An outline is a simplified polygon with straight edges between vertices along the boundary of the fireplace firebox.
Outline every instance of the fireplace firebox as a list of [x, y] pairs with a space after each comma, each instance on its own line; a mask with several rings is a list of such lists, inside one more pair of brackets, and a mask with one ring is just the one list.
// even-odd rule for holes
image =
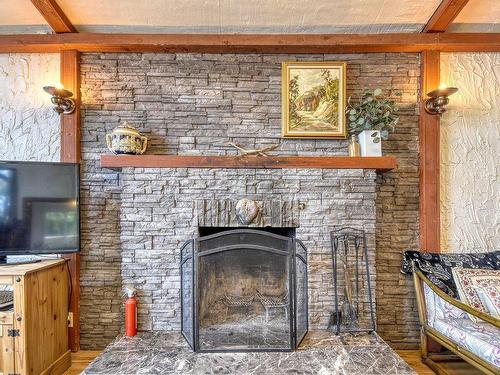
[[293, 236], [273, 233], [269, 230], [247, 229], [229, 229], [187, 241], [181, 249], [181, 327], [182, 333], [192, 349], [197, 352], [278, 351], [294, 351], [308, 331], [307, 264], [307, 251], [302, 242]]

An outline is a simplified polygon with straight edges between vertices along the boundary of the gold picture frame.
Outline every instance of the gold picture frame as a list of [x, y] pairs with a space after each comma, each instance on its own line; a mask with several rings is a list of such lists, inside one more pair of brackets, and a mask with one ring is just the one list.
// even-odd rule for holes
[[345, 139], [347, 135], [347, 127], [345, 119], [346, 97], [346, 62], [294, 62], [284, 61], [282, 65], [282, 136], [288, 138], [330, 138]]

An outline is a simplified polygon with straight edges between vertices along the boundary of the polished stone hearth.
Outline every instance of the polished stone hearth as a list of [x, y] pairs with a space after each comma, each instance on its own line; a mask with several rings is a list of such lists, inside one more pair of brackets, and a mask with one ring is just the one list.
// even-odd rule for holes
[[313, 331], [308, 334], [297, 351], [293, 352], [206, 353], [193, 353], [179, 333], [144, 332], [133, 338], [119, 337], [98, 357], [90, 365], [82, 374], [88, 375], [117, 374], [190, 374], [194, 375], [205, 374], [264, 374], [268, 375], [287, 374], [340, 374], [344, 375], [391, 374], [416, 374], [383, 340], [374, 334], [354, 336], [350, 335], [336, 336], [326, 331]]

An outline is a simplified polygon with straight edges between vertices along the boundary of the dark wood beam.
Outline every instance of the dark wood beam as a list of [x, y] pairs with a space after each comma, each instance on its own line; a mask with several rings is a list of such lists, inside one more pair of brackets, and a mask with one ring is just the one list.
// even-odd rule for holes
[[458, 15], [468, 2], [470, 0], [442, 0], [442, 1], [432, 16], [424, 27], [423, 32], [434, 33], [444, 32], [453, 21]]
[[235, 52], [246, 53], [338, 53], [361, 52], [420, 52], [424, 50], [436, 50], [450, 52], [479, 52], [483, 51], [500, 52], [500, 33], [409, 33], [387, 34], [311, 34], [304, 35], [290, 34], [285, 35], [215, 34], [110, 34], [88, 33], [65, 33], [67, 34], [37, 35], [30, 34], [6, 35], [0, 36], [0, 53], [25, 52], [57, 52], [67, 49], [73, 49], [84, 52], [196, 52], [229, 53]]
[[350, 157], [334, 156], [330, 157], [326, 156], [270, 156], [266, 157], [256, 156], [216, 156], [166, 155], [101, 155], [101, 167], [110, 168], [135, 167], [148, 168], [255, 168], [270, 169], [295, 168], [299, 169], [304, 168], [310, 169], [314, 168], [329, 169], [375, 169], [379, 171], [387, 171], [397, 167], [396, 158], [388, 156], [384, 157]]
[[77, 31], [68, 18], [56, 2], [55, 0], [30, 0], [44, 18], [55, 33], [76, 33]]
[[[67, 50], [60, 53], [60, 79], [65, 88], [73, 92], [76, 105], [76, 110], [71, 114], [62, 114], [60, 126], [61, 128], [61, 161], [79, 163], [80, 161], [80, 59], [80, 53], [75, 50]], [[73, 327], [69, 327], [69, 343], [71, 351], [78, 351], [80, 348], [80, 323], [79, 319], [80, 313], [80, 253], [75, 253], [62, 256], [67, 259], [71, 277], [72, 292], [71, 297], [70, 310], [73, 314]]]
[[439, 86], [440, 80], [440, 53], [437, 51], [426, 51], [421, 54], [421, 72], [419, 141], [420, 160], [419, 164], [420, 170], [420, 207], [419, 211], [420, 219], [420, 248], [423, 251], [434, 252], [440, 252], [440, 173], [440, 115], [429, 115], [424, 108], [424, 102], [427, 97], [426, 94]]
[[63, 161], [79, 163], [80, 159], [80, 62], [80, 53], [75, 50], [66, 50], [61, 52], [60, 57], [60, 79], [63, 86], [74, 94], [73, 98], [75, 99], [76, 107], [74, 112], [70, 114], [65, 114], [61, 115], [61, 160]]
[[[437, 88], [440, 83], [440, 51], [424, 51], [421, 55], [420, 113], [419, 120], [419, 170], [420, 174], [419, 185], [420, 192], [419, 201], [420, 251], [429, 252], [440, 252], [440, 146], [440, 115], [429, 115], [424, 108], [424, 102], [427, 97], [427, 93]], [[441, 352], [441, 345], [430, 337], [427, 341], [427, 347], [430, 352]]]

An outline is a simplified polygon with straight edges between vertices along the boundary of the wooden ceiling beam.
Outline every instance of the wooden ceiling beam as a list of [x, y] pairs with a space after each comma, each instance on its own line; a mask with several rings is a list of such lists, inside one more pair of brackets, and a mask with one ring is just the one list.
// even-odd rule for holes
[[44, 18], [55, 33], [77, 33], [76, 29], [62, 10], [56, 2], [55, 0], [30, 0]]
[[397, 52], [420, 52], [426, 50], [433, 50], [449, 52], [500, 52], [500, 33], [405, 33], [383, 34], [309, 34], [305, 35], [289, 34], [285, 35], [275, 34], [120, 34], [90, 33], [67, 33], [65, 34], [25, 34], [0, 36], [0, 53], [27, 52], [57, 52], [68, 49], [73, 49], [83, 52], [197, 52], [220, 53], [328, 53]]
[[442, 1], [434, 13], [425, 26], [422, 32], [431, 33], [435, 33], [444, 32], [453, 21], [458, 15], [468, 2], [470, 0], [442, 0]]

